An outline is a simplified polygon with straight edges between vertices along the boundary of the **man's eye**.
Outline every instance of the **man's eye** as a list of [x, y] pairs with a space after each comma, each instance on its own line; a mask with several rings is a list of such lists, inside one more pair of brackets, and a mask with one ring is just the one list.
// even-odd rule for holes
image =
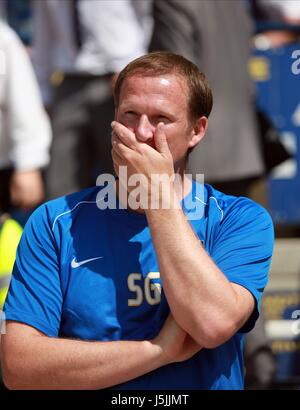
[[128, 111], [124, 113], [127, 115], [136, 116], [137, 114], [133, 111]]
[[158, 116], [156, 120], [158, 122], [162, 122], [166, 123], [170, 122], [170, 119], [165, 116]]

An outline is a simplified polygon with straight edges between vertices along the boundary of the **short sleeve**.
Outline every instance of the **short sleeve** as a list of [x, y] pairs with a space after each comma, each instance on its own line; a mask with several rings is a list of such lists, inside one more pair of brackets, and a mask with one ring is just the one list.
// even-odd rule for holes
[[274, 232], [273, 223], [269, 215], [266, 210], [252, 201], [246, 198], [238, 198], [234, 204], [226, 211], [210, 253], [211, 257], [226, 276], [229, 281], [240, 285], [247, 289], [255, 298], [256, 305], [253, 313], [240, 332], [249, 332], [254, 326], [260, 311], [260, 300], [268, 280], [268, 274], [270, 266], [274, 243]]
[[51, 229], [51, 224], [48, 218], [46, 206], [42, 204], [31, 216], [26, 225], [18, 248], [10, 285], [4, 308], [6, 320], [17, 321], [34, 327], [49, 336], [56, 337], [59, 332], [62, 308], [62, 293], [60, 283], [60, 273], [56, 245]]

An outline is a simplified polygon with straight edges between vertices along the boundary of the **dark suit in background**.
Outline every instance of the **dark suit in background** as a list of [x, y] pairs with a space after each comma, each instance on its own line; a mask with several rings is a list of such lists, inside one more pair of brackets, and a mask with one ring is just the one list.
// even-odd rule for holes
[[246, 194], [247, 182], [264, 174], [264, 169], [254, 109], [254, 89], [249, 77], [247, 68], [252, 30], [252, 23], [242, 2], [237, 0], [224, 0], [220, 1], [204, 0], [163, 0], [154, 0], [154, 31], [150, 50], [167, 50], [183, 55], [195, 63], [207, 76], [213, 91], [214, 104], [209, 123], [207, 135], [190, 156], [189, 165], [189, 171], [194, 174], [199, 173], [204, 173], [206, 182], [224, 183], [225, 191], [235, 194]]

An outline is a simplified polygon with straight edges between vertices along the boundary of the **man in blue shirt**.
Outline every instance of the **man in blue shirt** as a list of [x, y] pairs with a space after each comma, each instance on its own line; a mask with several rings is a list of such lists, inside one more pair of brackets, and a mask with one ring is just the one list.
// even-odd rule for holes
[[[112, 127], [112, 155], [118, 180], [114, 188], [118, 194], [114, 206], [107, 206], [111, 192], [107, 186], [92, 188], [51, 201], [38, 208], [27, 223], [19, 248], [5, 308], [7, 323], [2, 342], [2, 360], [4, 380], [9, 388], [76, 389], [96, 389], [110, 387], [121, 389], [243, 389], [243, 334], [252, 329], [259, 314], [260, 299], [265, 286], [273, 248], [273, 224], [266, 211], [249, 199], [224, 195], [211, 187], [188, 179], [185, 170], [188, 154], [204, 137], [212, 104], [211, 91], [205, 77], [194, 64], [178, 55], [159, 52], [149, 54], [131, 62], [119, 75], [115, 88], [116, 115]], [[138, 207], [133, 206], [132, 198], [137, 191], [137, 186], [131, 183], [135, 176], [139, 176]], [[126, 168], [126, 179], [121, 173]]]

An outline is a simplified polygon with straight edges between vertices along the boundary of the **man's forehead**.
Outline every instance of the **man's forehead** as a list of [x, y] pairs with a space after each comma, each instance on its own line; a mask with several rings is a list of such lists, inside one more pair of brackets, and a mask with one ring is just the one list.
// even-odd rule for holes
[[188, 89], [186, 79], [181, 75], [176, 73], [154, 74], [145, 72], [147, 73], [134, 73], [125, 78], [121, 90], [121, 95], [123, 91], [129, 92], [132, 90], [136, 91], [137, 89], [141, 88], [140, 92], [143, 90], [147, 91], [148, 88], [154, 89], [157, 87], [158, 93], [161, 89], [162, 92], [167, 91], [180, 90], [181, 93], [188, 94]]
[[167, 85], [166, 86], [170, 85], [170, 79], [169, 79], [163, 77], [160, 79], [160, 83], [163, 85]]

